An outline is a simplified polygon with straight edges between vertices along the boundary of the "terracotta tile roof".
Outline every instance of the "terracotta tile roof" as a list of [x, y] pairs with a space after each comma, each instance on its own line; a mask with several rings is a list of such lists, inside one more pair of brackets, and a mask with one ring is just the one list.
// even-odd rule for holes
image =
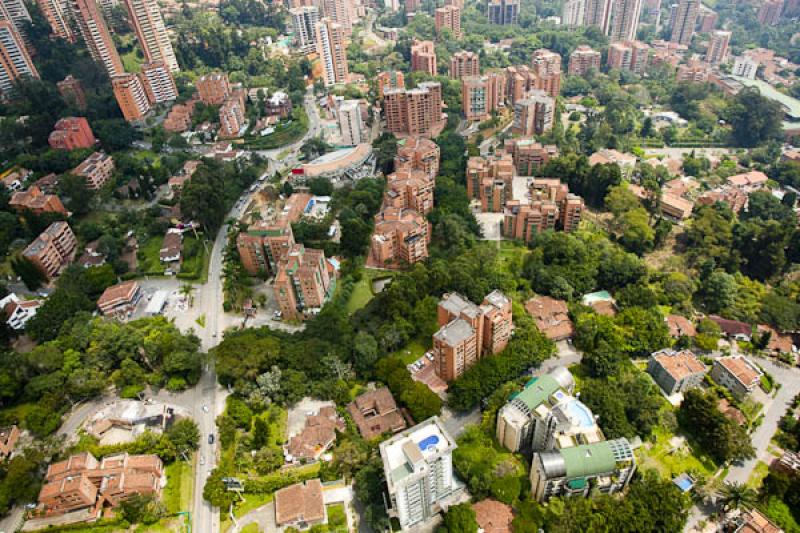
[[773, 328], [767, 325], [758, 325], [757, 328], [761, 334], [767, 332], [771, 333], [767, 348], [767, 349], [774, 352], [783, 353], [792, 353], [793, 349], [793, 344], [791, 336], [782, 334]]
[[112, 286], [105, 289], [105, 290], [98, 300], [97, 304], [101, 309], [106, 306], [112, 304], [131, 300], [139, 288], [138, 282], [134, 280], [130, 280]]
[[734, 378], [743, 385], [748, 388], [752, 386], [760, 380], [761, 373], [743, 356], [731, 356], [719, 358], [716, 362], [720, 365]]
[[653, 357], [659, 364], [675, 381], [679, 381], [693, 374], [701, 372], [705, 372], [706, 368], [690, 350], [684, 350], [676, 352], [669, 350], [653, 353]]
[[548, 339], [553, 340], [560, 340], [574, 336], [574, 327], [568, 315], [568, 307], [566, 302], [562, 300], [557, 300], [547, 296], [540, 296], [529, 300], [525, 305], [525, 309], [534, 319], [537, 326]]
[[598, 314], [612, 317], [616, 315], [616, 309], [615, 304], [611, 301], [596, 301], [591, 304], [591, 306]]
[[476, 519], [479, 526], [485, 533], [511, 533], [512, 529], [511, 525], [513, 518], [513, 513], [512, 508], [508, 505], [492, 499], [486, 499], [471, 505], [476, 515]]
[[305, 426], [300, 433], [290, 438], [287, 448], [288, 453], [292, 455], [294, 459], [316, 459], [332, 445], [336, 438], [336, 430], [344, 431], [344, 422], [339, 419], [333, 407], [322, 407], [318, 414], [307, 417]]
[[670, 314], [665, 319], [671, 335], [673, 337], [679, 337], [683, 335], [690, 337], [696, 336], [697, 332], [693, 323], [688, 319], [680, 315]]
[[324, 520], [325, 510], [322, 492], [322, 485], [319, 479], [313, 479], [305, 482], [292, 485], [279, 490], [275, 494], [274, 499], [275, 503], [276, 523], [279, 526], [286, 524], [299, 522], [312, 523]]
[[395, 433], [406, 428], [406, 422], [399, 410], [393, 397], [388, 388], [384, 387], [379, 389], [362, 394], [348, 405], [348, 409], [362, 436], [368, 440], [387, 432]]
[[749, 337], [752, 335], [752, 328], [749, 324], [735, 320], [725, 319], [715, 315], [708, 317], [720, 326], [721, 330], [727, 336], [743, 335]]
[[718, 408], [726, 417], [740, 425], [746, 424], [746, 418], [742, 412], [738, 409], [730, 404], [730, 402], [725, 398], [721, 398], [718, 403]]
[[743, 523], [736, 531], [736, 533], [783, 533], [783, 530], [771, 522], [770, 520], [757, 510], [754, 509], [742, 514]]

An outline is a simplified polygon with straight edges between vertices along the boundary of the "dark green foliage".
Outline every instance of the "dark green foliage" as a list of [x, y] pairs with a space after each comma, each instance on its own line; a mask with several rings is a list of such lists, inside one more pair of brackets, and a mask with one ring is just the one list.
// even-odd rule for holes
[[441, 399], [422, 383], [412, 380], [403, 360], [398, 357], [389, 357], [380, 360], [376, 366], [376, 375], [388, 385], [394, 396], [406, 405], [414, 419], [419, 422], [440, 413], [441, 407]]
[[783, 111], [779, 103], [768, 99], [762, 96], [757, 88], [744, 88], [734, 98], [727, 111], [727, 119], [733, 128], [733, 136], [738, 146], [749, 147], [755, 147], [769, 141], [781, 139], [782, 135], [781, 127], [783, 116]]
[[682, 428], [694, 437], [703, 449], [707, 453], [719, 464], [754, 457], [754, 452], [745, 428], [726, 418], [717, 406], [717, 399], [713, 392], [703, 392], [697, 389], [690, 389], [686, 393], [678, 413], [678, 420]]
[[444, 515], [444, 530], [448, 533], [472, 533], [478, 530], [478, 524], [476, 520], [476, 515], [469, 502], [451, 506]]

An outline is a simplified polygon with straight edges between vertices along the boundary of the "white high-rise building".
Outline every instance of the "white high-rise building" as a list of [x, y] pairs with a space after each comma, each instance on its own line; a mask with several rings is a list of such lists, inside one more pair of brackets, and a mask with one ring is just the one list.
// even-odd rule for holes
[[611, 42], [622, 42], [635, 40], [641, 13], [642, 5], [642, 0], [615, 0], [612, 2], [611, 15], [611, 19], [608, 30], [608, 35]]
[[316, 33], [315, 29], [319, 19], [319, 13], [317, 7], [313, 6], [305, 6], [296, 8], [290, 10], [296, 43], [300, 50], [304, 52], [310, 52], [314, 50], [316, 46]]
[[141, 66], [140, 76], [142, 80], [145, 91], [151, 104], [161, 103], [176, 100], [178, 95], [176, 84], [170, 70], [163, 61], [156, 61], [158, 62], [146, 63]]
[[341, 135], [341, 144], [347, 146], [354, 146], [365, 142], [365, 138], [363, 124], [361, 117], [361, 107], [358, 100], [345, 100], [340, 103], [338, 107], [338, 119]]
[[741, 56], [735, 58], [732, 74], [738, 76], [752, 80], [754, 80], [756, 76], [759, 63], [748, 56]]
[[7, 98], [13, 88], [14, 82], [21, 77], [40, 77], [24, 45], [22, 38], [11, 21], [0, 21], [0, 98]]
[[131, 22], [143, 51], [146, 62], [163, 61], [172, 72], [178, 72], [179, 67], [156, 0], [124, 0], [130, 16]]
[[457, 446], [455, 441], [448, 433], [438, 417], [433, 417], [396, 435], [380, 444], [380, 452], [383, 462], [388, 489], [390, 504], [389, 514], [399, 520], [401, 529], [406, 529], [414, 525], [425, 521], [441, 511], [441, 502], [462, 488], [462, 484], [458, 483], [453, 473], [452, 452]]
[[582, 26], [584, 21], [585, 13], [586, 0], [566, 0], [563, 6], [562, 13], [562, 25], [569, 27], [575, 27]]
[[23, 1], [24, 0], [0, 0], [0, 20], [6, 20], [11, 22], [19, 33], [24, 37], [24, 22], [31, 22], [31, 17]]

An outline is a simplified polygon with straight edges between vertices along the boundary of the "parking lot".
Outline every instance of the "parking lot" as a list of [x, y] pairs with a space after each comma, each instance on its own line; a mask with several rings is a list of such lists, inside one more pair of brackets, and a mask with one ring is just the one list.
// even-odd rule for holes
[[429, 351], [420, 358], [407, 366], [407, 368], [411, 374], [412, 379], [426, 385], [435, 393], [442, 396], [447, 390], [447, 383], [442, 380], [435, 372], [434, 359], [432, 352]]

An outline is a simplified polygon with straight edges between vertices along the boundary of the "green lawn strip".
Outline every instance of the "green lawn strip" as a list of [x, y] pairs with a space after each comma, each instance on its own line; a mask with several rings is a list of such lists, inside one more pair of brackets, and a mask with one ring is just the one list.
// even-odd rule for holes
[[174, 462], [166, 467], [167, 483], [163, 492], [163, 502], [166, 507], [168, 512], [172, 514], [190, 510], [193, 490], [193, 470], [191, 464], [180, 460]]
[[760, 489], [763, 481], [769, 473], [769, 465], [762, 461], [758, 461], [755, 467], [751, 473], [746, 483], [750, 487], [756, 490]]
[[649, 442], [637, 450], [637, 458], [641, 468], [651, 468], [656, 470], [663, 476], [670, 479], [684, 472], [711, 477], [717, 469], [712, 460], [692, 447], [691, 442], [687, 440], [679, 449], [674, 449], [670, 441], [675, 435], [663, 427], [657, 427], [653, 433], [656, 438], [655, 442]]
[[373, 295], [371, 286], [372, 280], [366, 275], [353, 286], [353, 291], [346, 307], [347, 314], [351, 314], [360, 309], [366, 306], [373, 297]]
[[412, 341], [402, 349], [399, 350], [389, 355], [401, 357], [406, 364], [412, 363], [424, 355], [428, 349], [426, 344], [419, 339], [417, 339]]
[[245, 494], [245, 501], [241, 501], [234, 505], [234, 516], [237, 518], [242, 518], [247, 514], [272, 501], [274, 496], [274, 492], [269, 494]]
[[148, 239], [141, 244], [137, 253], [137, 258], [139, 262], [139, 269], [143, 274], [158, 275], [163, 275], [165, 270], [164, 266], [160, 261], [160, 252], [163, 241], [163, 236], [156, 236]]

